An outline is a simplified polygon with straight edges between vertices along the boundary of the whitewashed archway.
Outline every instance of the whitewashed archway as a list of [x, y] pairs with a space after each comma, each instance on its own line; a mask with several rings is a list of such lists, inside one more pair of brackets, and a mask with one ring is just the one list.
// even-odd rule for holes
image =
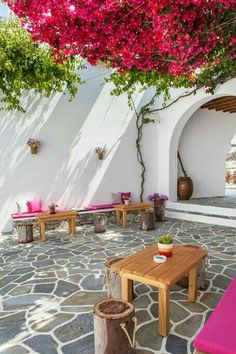
[[[160, 123], [158, 131], [158, 190], [168, 194], [171, 201], [175, 201], [177, 198], [177, 153], [180, 137], [186, 124], [195, 112], [205, 103], [215, 98], [231, 95], [235, 95], [236, 80], [233, 79], [218, 87], [217, 88], [214, 95], [206, 94], [204, 90], [199, 90], [196, 95], [192, 95], [181, 99], [177, 102], [165, 110], [160, 113]], [[178, 96], [177, 92], [172, 95], [173, 99]], [[236, 114], [234, 114], [235, 118]]]

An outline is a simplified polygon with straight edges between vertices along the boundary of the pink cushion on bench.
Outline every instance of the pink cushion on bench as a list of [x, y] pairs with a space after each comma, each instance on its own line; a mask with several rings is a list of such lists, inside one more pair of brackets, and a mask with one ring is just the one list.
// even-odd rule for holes
[[224, 294], [213, 313], [208, 320], [203, 328], [197, 336], [194, 341], [194, 345], [197, 350], [212, 354], [236, 354], [236, 287], [236, 277], [235, 277]]
[[[49, 210], [43, 210], [40, 212], [28, 213], [24, 212], [26, 213], [15, 213], [11, 214], [12, 219], [16, 220], [18, 219], [29, 218], [33, 218], [38, 214], [42, 214], [47, 213], [45, 214], [49, 213]], [[60, 212], [65, 211], [69, 209], [58, 209], [55, 211]]]
[[36, 200], [27, 201], [28, 211], [29, 213], [42, 212], [42, 203], [41, 199], [34, 199]]
[[[38, 213], [28, 213], [24, 212], [26, 213], [15, 213], [11, 214], [12, 219], [19, 219], [26, 218], [35, 217], [36, 214], [40, 214]], [[47, 213], [50, 211], [46, 210], [44, 211], [40, 212], [42, 213]]]
[[101, 205], [97, 204], [99, 205], [89, 205], [86, 207], [83, 208], [86, 210], [94, 210], [107, 209], [114, 208], [114, 205], [112, 204], [99, 204]]

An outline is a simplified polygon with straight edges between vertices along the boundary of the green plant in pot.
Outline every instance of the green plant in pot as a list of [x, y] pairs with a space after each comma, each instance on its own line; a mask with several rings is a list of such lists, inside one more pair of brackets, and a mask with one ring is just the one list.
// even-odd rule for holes
[[172, 256], [173, 244], [173, 238], [169, 235], [164, 235], [156, 239], [158, 247], [159, 253], [161, 255], [165, 255], [166, 257], [170, 257]]

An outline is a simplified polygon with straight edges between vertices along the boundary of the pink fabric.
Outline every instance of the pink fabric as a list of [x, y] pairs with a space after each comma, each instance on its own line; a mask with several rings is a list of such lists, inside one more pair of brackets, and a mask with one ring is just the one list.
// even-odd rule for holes
[[[15, 213], [11, 214], [12, 219], [15, 220], [25, 218], [33, 218], [38, 214], [42, 214], [46, 213], [45, 214], [49, 213], [49, 210], [42, 210], [41, 212], [27, 213]], [[67, 209], [57, 209], [57, 212], [69, 210]]]
[[114, 205], [112, 204], [103, 204], [99, 205], [100, 204], [96, 205], [89, 205], [86, 207], [83, 208], [86, 210], [94, 210], [107, 209], [114, 208]]
[[224, 294], [213, 313], [206, 323], [204, 327], [194, 340], [194, 345], [197, 350], [212, 354], [236, 354], [236, 287], [236, 277], [235, 277]]
[[130, 198], [131, 196], [131, 192], [121, 192], [121, 200], [124, 205], [124, 201], [125, 197], [126, 197]]
[[42, 203], [41, 199], [34, 199], [36, 200], [27, 201], [28, 211], [29, 213], [42, 212]]
[[[15, 213], [11, 214], [12, 219], [20, 219], [25, 218], [36, 217], [34, 216], [38, 213]], [[49, 213], [49, 210], [43, 210], [45, 211], [41, 211], [40, 213]]]

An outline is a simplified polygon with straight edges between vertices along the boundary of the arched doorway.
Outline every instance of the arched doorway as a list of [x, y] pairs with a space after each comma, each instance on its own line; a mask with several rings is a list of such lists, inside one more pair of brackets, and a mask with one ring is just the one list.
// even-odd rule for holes
[[[188, 174], [193, 180], [194, 186], [193, 198], [204, 198], [225, 196], [225, 162], [227, 153], [233, 136], [236, 130], [236, 96], [225, 96], [212, 99], [200, 106], [189, 119], [186, 123], [181, 133], [179, 141], [178, 148], [186, 170]], [[181, 171], [178, 167], [178, 177], [182, 175]]]

